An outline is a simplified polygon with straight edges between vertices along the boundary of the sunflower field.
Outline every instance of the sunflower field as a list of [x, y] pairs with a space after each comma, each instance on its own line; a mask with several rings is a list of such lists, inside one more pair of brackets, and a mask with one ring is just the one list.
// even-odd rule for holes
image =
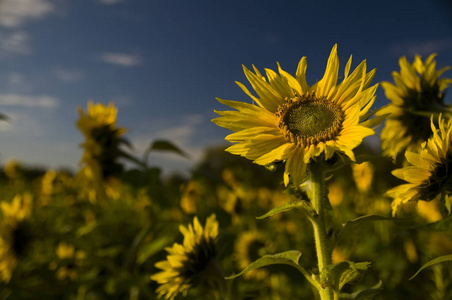
[[[88, 102], [87, 108], [79, 108], [79, 117], [74, 124], [84, 137], [79, 146], [84, 150], [77, 171], [32, 169], [15, 160], [8, 160], [0, 170], [0, 299], [63, 299], [80, 300], [115, 299], [199, 299], [234, 300], [257, 299], [283, 300], [290, 299], [423, 299], [441, 300], [452, 299], [452, 223], [450, 195], [452, 191], [452, 107], [444, 101], [446, 91], [452, 80], [442, 75], [448, 68], [437, 69], [434, 53], [423, 60], [419, 55], [411, 63], [405, 56], [399, 59], [400, 70], [392, 72], [393, 82], [372, 83], [376, 71], [367, 69], [365, 60], [352, 70], [352, 56], [340, 74], [336, 44], [331, 51], [323, 77], [311, 87], [306, 82], [307, 59], [302, 57], [294, 76], [278, 67], [278, 71], [243, 68], [250, 87], [237, 83], [250, 98], [249, 103], [218, 99], [225, 107], [212, 122], [231, 131], [226, 140], [232, 144], [208, 149], [187, 178], [176, 175], [163, 177], [162, 170], [147, 162], [149, 153], [159, 151], [185, 156], [185, 152], [166, 140], [155, 140], [141, 158], [133, 155], [126, 130], [116, 125], [118, 111], [114, 104]], [[383, 88], [389, 104], [376, 109], [374, 105], [377, 88]], [[374, 134], [382, 140], [379, 146], [367, 143], [365, 138]], [[8, 122], [8, 116], [0, 114], [0, 122]]]

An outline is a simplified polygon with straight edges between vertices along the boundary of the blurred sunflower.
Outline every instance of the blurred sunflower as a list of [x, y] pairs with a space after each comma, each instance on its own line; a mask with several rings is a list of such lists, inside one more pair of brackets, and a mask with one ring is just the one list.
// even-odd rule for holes
[[404, 150], [415, 151], [432, 135], [430, 128], [430, 117], [433, 113], [436, 119], [439, 113], [450, 113], [450, 107], [444, 103], [445, 90], [452, 81], [451, 77], [440, 79], [441, 75], [450, 68], [448, 66], [440, 70], [436, 70], [435, 54], [431, 54], [423, 63], [420, 56], [416, 55], [412, 64], [410, 64], [405, 56], [399, 59], [400, 73], [394, 71], [392, 74], [395, 85], [388, 82], [382, 82], [386, 97], [392, 102], [381, 109], [376, 115], [388, 115], [385, 126], [381, 132], [382, 146], [383, 154], [387, 155], [395, 159], [399, 153], [403, 153]]
[[32, 197], [29, 193], [22, 195], [16, 195], [11, 203], [1, 202], [0, 207], [2, 214], [2, 219], [0, 225], [0, 281], [8, 282], [11, 279], [12, 273], [17, 264], [18, 258], [25, 252], [27, 245], [30, 240], [30, 234], [25, 220], [31, 215], [32, 203]]
[[56, 270], [56, 277], [60, 280], [68, 279], [71, 280], [75, 280], [78, 275], [78, 268], [82, 260], [85, 258], [86, 254], [84, 251], [80, 250], [76, 251], [74, 246], [65, 242], [60, 242], [57, 246], [55, 250], [56, 255], [57, 259], [52, 261], [49, 265], [49, 269]]
[[393, 175], [408, 182], [390, 190], [385, 194], [395, 199], [392, 203], [393, 214], [396, 214], [402, 205], [410, 201], [416, 201], [421, 200], [426, 201], [430, 201], [442, 195], [445, 197], [445, 201], [448, 201], [447, 196], [452, 190], [452, 119], [446, 122], [440, 114], [438, 128], [436, 128], [432, 116], [431, 121], [431, 128], [433, 135], [426, 143], [422, 144], [420, 152], [418, 153], [406, 151], [405, 156], [409, 165], [403, 168], [394, 170]]
[[374, 174], [374, 168], [371, 162], [364, 162], [360, 164], [353, 164], [352, 167], [352, 172], [354, 181], [357, 188], [360, 192], [365, 193], [369, 191], [372, 185], [373, 178]]
[[176, 243], [171, 247], [165, 249], [168, 253], [167, 260], [158, 262], [154, 265], [162, 271], [151, 276], [151, 279], [161, 284], [156, 291], [161, 298], [164, 294], [166, 299], [174, 299], [180, 292], [185, 296], [190, 288], [202, 282], [221, 279], [222, 281], [224, 276], [218, 266], [217, 259], [216, 238], [218, 234], [218, 223], [214, 214], [207, 218], [204, 229], [196, 216], [192, 223], [188, 227], [180, 226], [180, 230], [184, 237], [183, 245]]
[[369, 127], [371, 123], [360, 123], [374, 102], [377, 85], [368, 87], [375, 73], [375, 69], [367, 73], [365, 60], [350, 74], [352, 56], [346, 64], [343, 81], [337, 85], [339, 65], [336, 44], [332, 49], [323, 78], [312, 86], [308, 86], [306, 79], [306, 71], [307, 65], [305, 56], [300, 60], [295, 77], [282, 70], [278, 63], [279, 74], [266, 68], [267, 79], [253, 66], [255, 73], [244, 67], [245, 75], [258, 95], [254, 96], [243, 84], [236, 82], [242, 89], [257, 105], [234, 101], [218, 99], [218, 101], [239, 111], [216, 111], [221, 117], [211, 120], [218, 125], [234, 132], [226, 137], [227, 140], [236, 144], [226, 149], [230, 153], [243, 156], [260, 165], [267, 165], [275, 162], [286, 161], [284, 176], [285, 185], [289, 184], [289, 173], [296, 186], [302, 183], [309, 161], [323, 155], [323, 159], [328, 160], [336, 153], [343, 153], [354, 161], [353, 149], [361, 143], [363, 138], [374, 133]]
[[[240, 235], [237, 239], [235, 243], [235, 252], [238, 264], [241, 269], [245, 269], [250, 264], [265, 254], [266, 239], [262, 234], [257, 231], [246, 231]], [[268, 271], [262, 268], [259, 268], [245, 273], [243, 278], [250, 279], [262, 280], [268, 277], [269, 273]]]
[[107, 193], [114, 195], [115, 191], [110, 187], [116, 184], [108, 184], [109, 180], [115, 182], [115, 178], [123, 171], [123, 166], [118, 161], [120, 157], [126, 155], [118, 148], [122, 144], [129, 144], [126, 140], [120, 137], [125, 133], [125, 129], [116, 127], [116, 120], [117, 110], [111, 102], [107, 107], [102, 104], [95, 104], [89, 100], [87, 112], [79, 108], [79, 119], [76, 124], [85, 137], [85, 141], [81, 146], [85, 149], [80, 162], [81, 168], [79, 175], [91, 185], [88, 192], [90, 199], [94, 199], [101, 183], [106, 183]]

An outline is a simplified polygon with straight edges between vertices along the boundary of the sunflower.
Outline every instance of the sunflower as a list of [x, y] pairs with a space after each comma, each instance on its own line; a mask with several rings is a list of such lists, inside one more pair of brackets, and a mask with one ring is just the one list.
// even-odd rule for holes
[[356, 164], [352, 165], [352, 172], [354, 181], [357, 188], [359, 192], [365, 193], [369, 191], [372, 186], [372, 183], [374, 175], [374, 168], [371, 162], [364, 162], [360, 164]]
[[89, 100], [87, 113], [79, 108], [80, 117], [76, 125], [81, 131], [86, 139], [82, 146], [85, 150], [80, 164], [85, 168], [85, 173], [91, 173], [91, 176], [99, 176], [104, 179], [115, 175], [120, 172], [122, 168], [117, 161], [120, 155], [119, 146], [123, 141], [119, 138], [125, 131], [125, 129], [116, 127], [116, 120], [117, 110], [111, 102], [107, 107], [102, 104], [95, 104]]
[[120, 183], [115, 179], [123, 171], [123, 166], [118, 161], [123, 154], [119, 147], [123, 143], [128, 144], [121, 136], [125, 133], [125, 129], [116, 127], [116, 120], [117, 110], [111, 102], [107, 107], [102, 104], [95, 104], [89, 100], [87, 112], [79, 108], [79, 119], [76, 124], [85, 137], [85, 141], [81, 146], [85, 149], [80, 163], [81, 169], [77, 175], [85, 181], [86, 192], [89, 196], [90, 200], [94, 200], [98, 194], [103, 194], [103, 188], [110, 197], [117, 198], [117, 192], [114, 186]]
[[421, 150], [417, 153], [406, 150], [405, 155], [408, 165], [403, 168], [394, 170], [393, 175], [407, 182], [388, 191], [386, 194], [395, 199], [392, 203], [393, 214], [396, 214], [402, 205], [410, 201], [419, 201], [417, 200], [429, 201], [433, 200], [441, 195], [445, 195], [445, 201], [448, 201], [447, 196], [452, 190], [452, 119], [446, 122], [440, 114], [438, 122], [439, 122], [437, 129], [431, 116], [431, 129], [433, 133], [432, 137], [425, 143], [421, 145]]
[[2, 214], [2, 221], [0, 225], [0, 281], [9, 282], [13, 271], [17, 265], [18, 259], [26, 250], [28, 242], [30, 241], [30, 234], [29, 229], [25, 221], [31, 214], [32, 204], [32, 197], [29, 193], [22, 195], [16, 195], [11, 203], [2, 202], [0, 206], [0, 210]]
[[343, 153], [353, 161], [354, 157], [352, 149], [359, 145], [364, 137], [373, 134], [373, 130], [367, 127], [369, 123], [359, 123], [374, 102], [377, 85], [368, 87], [375, 74], [375, 69], [367, 73], [365, 60], [350, 74], [352, 56], [346, 64], [343, 81], [337, 85], [339, 64], [336, 44], [332, 49], [323, 78], [312, 86], [306, 83], [306, 71], [307, 65], [305, 56], [300, 60], [295, 77], [282, 70], [278, 62], [279, 75], [270, 69], [266, 69], [267, 80], [253, 65], [254, 73], [244, 67], [245, 75], [258, 96], [254, 96], [243, 84], [236, 82], [240, 87], [256, 104], [251, 104], [235, 101], [218, 99], [219, 102], [237, 110], [238, 111], [215, 111], [221, 116], [211, 121], [234, 132], [226, 137], [227, 141], [237, 143], [226, 149], [230, 153], [243, 156], [260, 165], [268, 165], [274, 162], [286, 161], [284, 176], [285, 186], [289, 184], [289, 173], [292, 180], [297, 186], [302, 183], [310, 159], [331, 159], [335, 153]]
[[[262, 234], [256, 231], [246, 231], [240, 235], [237, 239], [235, 243], [235, 250], [238, 264], [241, 269], [245, 269], [250, 264], [265, 254], [265, 246], [267, 246], [266, 240]], [[262, 280], [268, 277], [269, 273], [267, 270], [260, 268], [248, 272], [243, 275], [247, 279], [251, 279]]]
[[392, 74], [395, 85], [388, 82], [382, 82], [386, 97], [392, 102], [381, 109], [376, 115], [388, 115], [385, 126], [381, 133], [383, 155], [384, 154], [396, 159], [397, 155], [405, 150], [416, 151], [424, 141], [426, 141], [432, 134], [430, 127], [430, 115], [434, 114], [450, 112], [450, 107], [444, 104], [444, 91], [452, 81], [450, 78], [446, 78], [440, 79], [440, 77], [449, 67], [442, 68], [441, 70], [436, 70], [435, 54], [431, 54], [423, 63], [420, 56], [416, 55], [412, 64], [409, 63], [406, 57], [399, 58], [400, 73], [394, 71]]
[[180, 226], [180, 230], [184, 237], [183, 245], [176, 243], [171, 247], [165, 249], [168, 253], [167, 260], [158, 262], [154, 265], [162, 271], [150, 277], [161, 285], [155, 290], [161, 298], [164, 294], [166, 299], [174, 299], [179, 292], [186, 296], [189, 289], [204, 280], [215, 280], [219, 276], [223, 277], [217, 264], [217, 260], [216, 238], [218, 234], [218, 223], [214, 214], [207, 218], [204, 229], [196, 216], [192, 223], [188, 227]]

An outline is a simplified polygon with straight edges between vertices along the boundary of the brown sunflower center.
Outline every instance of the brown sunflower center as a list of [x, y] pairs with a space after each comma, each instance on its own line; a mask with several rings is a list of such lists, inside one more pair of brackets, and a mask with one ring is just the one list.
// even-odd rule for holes
[[337, 104], [326, 99], [317, 99], [314, 94], [298, 96], [292, 98], [286, 98], [285, 103], [279, 106], [276, 116], [278, 117], [277, 124], [283, 134], [284, 138], [289, 141], [294, 143], [299, 146], [304, 147], [311, 145], [315, 145], [319, 143], [334, 139], [339, 133], [342, 128], [342, 124], [345, 118], [344, 113], [341, 108]]

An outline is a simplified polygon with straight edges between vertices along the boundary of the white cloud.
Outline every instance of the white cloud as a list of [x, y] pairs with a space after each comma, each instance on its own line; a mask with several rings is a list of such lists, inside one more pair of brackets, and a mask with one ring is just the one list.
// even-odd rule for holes
[[106, 5], [110, 5], [119, 3], [125, 1], [123, 0], [98, 0], [98, 2], [99, 2]]
[[4, 52], [14, 53], [19, 54], [30, 54], [32, 51], [31, 47], [29, 44], [29, 36], [26, 32], [22, 31], [17, 31], [7, 34], [0, 32], [0, 49]]
[[105, 62], [108, 63], [124, 67], [130, 67], [138, 65], [142, 63], [142, 59], [138, 55], [119, 53], [118, 53], [107, 52], [100, 55], [100, 59]]
[[36, 19], [34, 20], [40, 19], [51, 13], [55, 11], [55, 8], [53, 4], [46, 0], [0, 0], [0, 25], [11, 28], [20, 26], [30, 20]]
[[392, 46], [390, 50], [391, 53], [396, 56], [406, 55], [409, 56], [413, 56], [417, 54], [422, 55], [428, 55], [435, 52], [443, 51], [452, 50], [452, 38], [445, 38], [441, 39], [430, 40], [418, 43], [398, 43]]
[[39, 96], [28, 96], [16, 94], [0, 94], [0, 105], [11, 106], [33, 107], [50, 108], [55, 108], [58, 104], [58, 99], [54, 97], [45, 95]]
[[12, 86], [22, 86], [24, 83], [24, 77], [21, 73], [13, 72], [14, 73], [10, 73], [7, 78], [8, 84]]
[[70, 83], [78, 81], [83, 77], [83, 73], [81, 71], [77, 70], [73, 70], [67, 69], [61, 67], [57, 67], [53, 69], [53, 72], [57, 79], [67, 83]]
[[[175, 172], [181, 172], [185, 173], [192, 168], [194, 164], [202, 158], [206, 144], [198, 140], [205, 135], [204, 131], [206, 118], [201, 115], [194, 114], [192, 115], [183, 115], [176, 118], [158, 120], [154, 119], [152, 124], [147, 124], [142, 128], [147, 133], [141, 133], [131, 138], [132, 145], [134, 146], [136, 155], [140, 157], [149, 146], [151, 142], [158, 140], [165, 140], [170, 142], [189, 155], [189, 159], [178, 155], [172, 152], [164, 152], [156, 151], [152, 152], [149, 158], [149, 165], [161, 167], [165, 174], [169, 174]], [[150, 132], [149, 128], [155, 129]]]
[[23, 111], [19, 112], [9, 112], [9, 111], [4, 114], [8, 116], [8, 120], [5, 122], [0, 122], [0, 131], [9, 132], [14, 135], [21, 133], [15, 137], [21, 139], [22, 138], [32, 136], [42, 136], [45, 132], [44, 127], [41, 121], [37, 118], [35, 114], [28, 112]]

